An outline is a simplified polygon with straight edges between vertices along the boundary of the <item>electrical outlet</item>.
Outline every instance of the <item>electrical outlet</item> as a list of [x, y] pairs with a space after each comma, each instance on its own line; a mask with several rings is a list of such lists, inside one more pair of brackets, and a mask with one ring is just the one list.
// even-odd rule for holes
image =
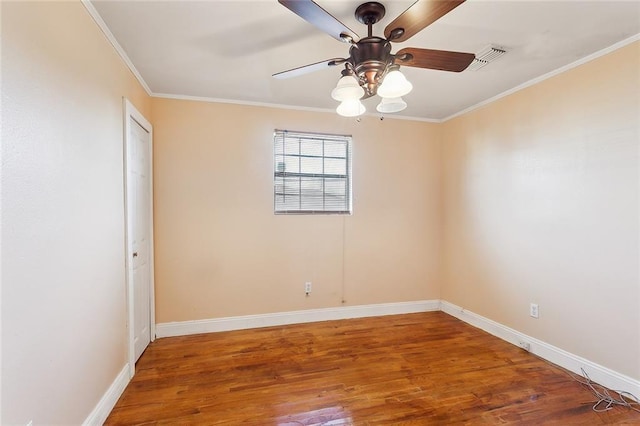
[[530, 316], [534, 318], [539, 318], [539, 309], [538, 304], [534, 303], [531, 303], [530, 306]]
[[305, 291], [306, 295], [309, 295], [311, 293], [312, 287], [312, 282], [306, 282], [305, 285]]
[[519, 341], [518, 344], [519, 347], [529, 352], [530, 350], [530, 343], [525, 341]]

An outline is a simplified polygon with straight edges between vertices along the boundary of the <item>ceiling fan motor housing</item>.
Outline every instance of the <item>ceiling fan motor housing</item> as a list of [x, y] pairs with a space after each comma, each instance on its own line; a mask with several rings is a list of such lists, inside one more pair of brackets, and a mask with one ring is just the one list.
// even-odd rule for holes
[[380, 37], [368, 37], [362, 39], [350, 48], [350, 62], [357, 76], [368, 95], [375, 95], [378, 86], [384, 76], [385, 71], [389, 65], [393, 62], [393, 56], [391, 52], [392, 47], [390, 42]]

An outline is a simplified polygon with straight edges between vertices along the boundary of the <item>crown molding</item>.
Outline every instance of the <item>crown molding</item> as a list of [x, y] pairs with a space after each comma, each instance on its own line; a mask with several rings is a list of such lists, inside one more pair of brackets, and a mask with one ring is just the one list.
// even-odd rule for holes
[[81, 0], [81, 2], [89, 14], [118, 54], [125, 64], [133, 74], [141, 85], [148, 95], [153, 96], [153, 93], [126, 53], [97, 11], [93, 5], [89, 0]]
[[[159, 98], [240, 105], [325, 113], [336, 113], [333, 109], [307, 107], [299, 106], [217, 98], [159, 93], [153, 93], [128, 56], [97, 11], [90, 0], [81, 0], [81, 2], [100, 29], [149, 96]], [[577, 67], [615, 51], [632, 43], [640, 40], [640, 33], [630, 37], [559, 68], [523, 83], [485, 100], [440, 119], [397, 115], [382, 115], [378, 113], [366, 113], [365, 116], [380, 117], [388, 119], [427, 122], [432, 123], [443, 123], [492, 103], [496, 101]]]
[[640, 33], [637, 34], [591, 54], [559, 68], [523, 83], [497, 95], [473, 105], [440, 120], [440, 122], [445, 122], [485, 106], [510, 95], [537, 84], [543, 81], [556, 76], [570, 70], [622, 48], [632, 43], [640, 40]]

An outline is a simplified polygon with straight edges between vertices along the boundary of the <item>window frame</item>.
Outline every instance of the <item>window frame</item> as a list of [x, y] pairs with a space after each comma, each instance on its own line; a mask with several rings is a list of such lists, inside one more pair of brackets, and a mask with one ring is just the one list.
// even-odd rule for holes
[[[353, 139], [351, 135], [296, 131], [275, 129], [273, 135], [273, 210], [275, 215], [353, 215], [352, 193], [353, 184], [352, 173], [352, 151]], [[300, 178], [298, 209], [278, 209], [278, 202], [277, 198], [279, 195], [286, 196], [286, 191], [278, 192], [278, 184], [287, 178]], [[322, 209], [302, 209], [303, 199], [302, 178], [311, 179], [317, 179], [322, 181], [322, 190], [323, 204]], [[326, 187], [326, 179], [345, 179], [345, 188], [344, 192], [346, 209], [328, 209], [324, 200], [327, 194]], [[303, 158], [322, 158], [323, 173], [309, 173], [300, 171]], [[322, 156], [302, 154], [302, 144], [304, 140], [322, 141]], [[284, 170], [278, 170], [281, 163], [277, 162], [279, 154], [282, 157], [297, 157], [299, 162], [298, 172], [288, 172]], [[325, 155], [325, 141], [345, 143], [345, 152], [344, 157]], [[327, 173], [325, 169], [325, 159], [344, 160], [346, 174]], [[299, 145], [297, 154], [287, 154], [286, 151], [288, 139], [297, 139]], [[282, 138], [282, 152], [277, 151], [279, 138]]]

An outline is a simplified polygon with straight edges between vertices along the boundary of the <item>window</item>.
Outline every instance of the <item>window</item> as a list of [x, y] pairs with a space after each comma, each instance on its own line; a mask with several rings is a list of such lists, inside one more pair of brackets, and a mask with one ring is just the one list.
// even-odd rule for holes
[[274, 212], [279, 214], [351, 214], [351, 136], [291, 132], [277, 129], [274, 134]]

